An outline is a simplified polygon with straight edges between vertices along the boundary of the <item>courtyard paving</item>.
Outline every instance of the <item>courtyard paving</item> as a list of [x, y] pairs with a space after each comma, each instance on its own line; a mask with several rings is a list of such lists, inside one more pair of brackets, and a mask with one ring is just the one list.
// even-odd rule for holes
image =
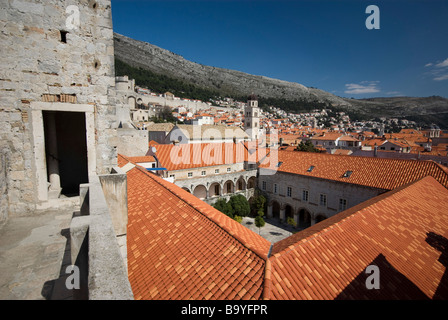
[[265, 226], [259, 229], [255, 225], [254, 218], [250, 217], [243, 217], [242, 224], [251, 230], [259, 234], [264, 238], [272, 243], [272, 244], [290, 236], [299, 231], [303, 228], [294, 228], [288, 224], [282, 223], [277, 219], [273, 219], [265, 218], [265, 222], [266, 222]]

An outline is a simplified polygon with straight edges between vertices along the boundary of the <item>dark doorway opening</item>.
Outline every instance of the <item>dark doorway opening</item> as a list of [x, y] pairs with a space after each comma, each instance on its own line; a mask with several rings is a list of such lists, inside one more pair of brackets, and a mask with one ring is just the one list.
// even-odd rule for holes
[[45, 136], [45, 147], [47, 163], [47, 169], [48, 181], [50, 181], [50, 171], [54, 171], [49, 162], [52, 160], [57, 162], [57, 170], [60, 180], [61, 194], [70, 197], [79, 195], [79, 184], [88, 183], [88, 172], [87, 149], [85, 115], [83, 112], [63, 112], [43, 111], [44, 128]]

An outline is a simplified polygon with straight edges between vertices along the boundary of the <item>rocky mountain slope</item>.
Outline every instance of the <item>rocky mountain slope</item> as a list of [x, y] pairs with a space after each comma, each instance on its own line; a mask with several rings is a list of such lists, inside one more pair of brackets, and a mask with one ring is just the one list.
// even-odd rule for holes
[[263, 97], [282, 98], [294, 100], [300, 99], [315, 100], [321, 102], [325, 102], [329, 101], [336, 105], [351, 105], [341, 98], [321, 90], [307, 87], [300, 84], [261, 76], [252, 75], [238, 71], [202, 65], [197, 63], [191, 62], [176, 54], [151, 44], [135, 40], [116, 33], [114, 34], [115, 44], [115, 56], [121, 60], [132, 66], [150, 70], [156, 73], [163, 73], [172, 77], [191, 82], [197, 85], [225, 93], [244, 96], [253, 93]]
[[250, 93], [254, 93], [263, 98], [274, 98], [290, 100], [302, 100], [327, 103], [342, 110], [370, 117], [403, 117], [420, 120], [424, 123], [435, 123], [444, 128], [448, 128], [448, 99], [441, 97], [427, 97], [421, 98], [405, 97], [358, 99], [349, 99], [336, 96], [322, 90], [307, 87], [298, 83], [284, 81], [267, 77], [248, 74], [238, 71], [207, 66], [189, 61], [174, 53], [151, 44], [114, 33], [115, 57], [131, 66], [161, 74], [190, 83], [200, 87], [218, 91], [223, 95], [238, 96], [246, 96]]

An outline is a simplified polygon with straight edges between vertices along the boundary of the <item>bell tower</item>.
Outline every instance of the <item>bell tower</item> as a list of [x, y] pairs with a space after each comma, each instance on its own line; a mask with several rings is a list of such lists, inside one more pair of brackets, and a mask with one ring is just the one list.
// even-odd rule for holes
[[260, 133], [259, 135], [260, 129], [260, 110], [258, 106], [258, 99], [255, 94], [251, 94], [248, 98], [247, 104], [244, 111], [245, 119], [244, 124], [244, 128], [246, 132], [249, 136], [251, 140], [255, 140], [259, 139]]

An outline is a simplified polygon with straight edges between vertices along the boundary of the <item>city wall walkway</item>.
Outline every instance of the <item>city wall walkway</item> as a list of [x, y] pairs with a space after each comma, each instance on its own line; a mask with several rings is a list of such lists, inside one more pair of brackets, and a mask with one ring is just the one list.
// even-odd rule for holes
[[65, 280], [70, 274], [65, 273], [66, 266], [70, 265], [70, 235], [69, 226], [76, 207], [57, 210], [47, 211], [31, 216], [11, 217], [0, 230], [0, 300], [51, 300], [72, 299], [72, 292], [66, 289]]

